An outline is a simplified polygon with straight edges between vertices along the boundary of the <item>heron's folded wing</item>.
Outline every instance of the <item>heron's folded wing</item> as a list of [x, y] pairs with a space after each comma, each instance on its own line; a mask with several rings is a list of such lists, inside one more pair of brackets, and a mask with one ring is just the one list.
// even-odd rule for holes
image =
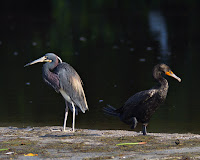
[[80, 77], [76, 71], [70, 65], [66, 63], [60, 63], [56, 68], [55, 73], [56, 71], [59, 78], [61, 90], [62, 88], [71, 99], [82, 111], [83, 112], [85, 112], [88, 108], [84, 92], [82, 85], [82, 82]]

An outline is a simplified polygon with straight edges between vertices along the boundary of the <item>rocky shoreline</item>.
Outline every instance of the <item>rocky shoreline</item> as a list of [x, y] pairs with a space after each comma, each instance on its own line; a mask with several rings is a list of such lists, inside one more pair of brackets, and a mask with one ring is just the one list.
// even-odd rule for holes
[[[87, 160], [110, 159], [200, 159], [200, 135], [196, 134], [183, 134], [149, 133], [146, 137], [139, 133], [133, 131], [115, 130], [100, 130], [78, 129], [73, 134], [71, 131], [65, 132], [62, 131], [62, 127], [57, 126], [45, 127], [30, 127], [26, 128], [8, 127], [0, 127], [0, 159], [71, 159], [82, 159]], [[131, 143], [133, 144], [116, 145], [122, 143]], [[141, 144], [140, 142], [146, 142]]]

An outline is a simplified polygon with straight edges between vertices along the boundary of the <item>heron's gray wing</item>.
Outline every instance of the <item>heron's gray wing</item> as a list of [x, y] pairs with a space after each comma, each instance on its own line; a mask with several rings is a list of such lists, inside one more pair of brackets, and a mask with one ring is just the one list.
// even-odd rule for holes
[[64, 63], [60, 63], [56, 68], [55, 71], [59, 78], [60, 86], [60, 87], [71, 99], [76, 105], [77, 106], [80, 108], [83, 113], [87, 110], [88, 110], [88, 106], [86, 100], [84, 92], [82, 85], [82, 83], [81, 79], [76, 71], [68, 64], [63, 62]]

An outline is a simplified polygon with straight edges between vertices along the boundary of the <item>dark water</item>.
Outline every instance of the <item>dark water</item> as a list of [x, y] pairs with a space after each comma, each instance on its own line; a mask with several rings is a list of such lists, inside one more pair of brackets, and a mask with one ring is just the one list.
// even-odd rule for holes
[[[30, 61], [40, 57], [48, 52], [53, 52], [60, 56], [62, 60], [71, 64], [77, 71], [81, 77], [84, 83], [84, 88], [90, 110], [84, 114], [80, 113], [76, 118], [76, 127], [81, 128], [104, 129], [124, 129], [129, 130], [129, 126], [125, 125], [118, 119], [114, 117], [109, 117], [103, 114], [102, 108], [109, 104], [117, 108], [121, 106], [130, 96], [139, 91], [151, 88], [155, 84], [151, 72], [154, 65], [163, 62], [169, 65], [172, 69], [174, 73], [182, 79], [181, 83], [167, 76], [170, 86], [167, 98], [165, 102], [153, 116], [148, 127], [148, 132], [159, 132], [200, 133], [199, 75], [200, 23], [199, 19], [200, 15], [199, 4], [198, 0], [175, 2], [177, 1], [167, 1], [160, 3], [156, 1], [104, 1], [75, 1], [49, 1], [19, 2], [9, 0], [1, 3], [0, 17], [1, 21], [0, 32], [1, 74], [0, 83], [1, 87], [0, 104], [0, 126], [14, 126], [23, 127], [30, 126], [63, 125], [64, 111], [65, 106], [63, 98], [43, 82], [41, 73], [42, 63], [25, 68], [22, 67]], [[71, 126], [71, 114], [69, 114], [68, 126]], [[136, 131], [139, 131], [141, 126], [137, 126]]]

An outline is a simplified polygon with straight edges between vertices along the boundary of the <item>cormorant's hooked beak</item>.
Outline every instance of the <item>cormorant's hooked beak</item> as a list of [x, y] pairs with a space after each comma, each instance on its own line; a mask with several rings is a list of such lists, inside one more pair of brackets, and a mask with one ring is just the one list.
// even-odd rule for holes
[[180, 82], [181, 82], [181, 79], [177, 76], [171, 71], [167, 71], [169, 72], [165, 72], [165, 74], [172, 77], [176, 79]]
[[28, 67], [27, 66], [35, 64], [41, 62], [51, 62], [53, 61], [46, 58], [48, 57], [44, 56], [40, 58], [29, 63], [24, 66], [24, 67]]

